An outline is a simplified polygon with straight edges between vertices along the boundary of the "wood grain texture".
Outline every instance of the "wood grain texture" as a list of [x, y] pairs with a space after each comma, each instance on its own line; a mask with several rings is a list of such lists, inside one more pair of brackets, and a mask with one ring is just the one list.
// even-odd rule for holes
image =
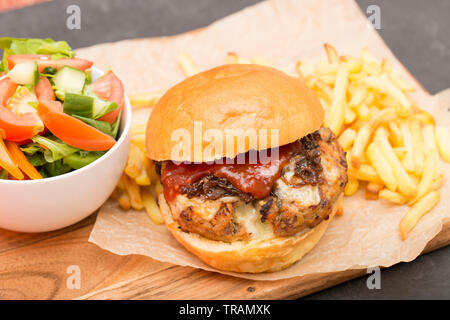
[[[119, 256], [101, 249], [87, 241], [95, 218], [92, 216], [69, 228], [53, 232], [40, 234], [21, 234], [0, 230], [0, 299], [175, 299], [292, 299], [307, 295], [365, 274], [365, 270], [349, 270], [344, 272], [315, 275], [275, 281], [256, 281], [232, 277], [187, 267], [180, 267], [156, 261], [147, 257], [135, 255]], [[424, 252], [428, 252], [450, 244], [450, 223], [445, 226], [440, 234], [429, 243]], [[81, 271], [81, 289], [67, 289], [66, 283], [69, 276], [66, 269], [71, 265], [78, 265]]]

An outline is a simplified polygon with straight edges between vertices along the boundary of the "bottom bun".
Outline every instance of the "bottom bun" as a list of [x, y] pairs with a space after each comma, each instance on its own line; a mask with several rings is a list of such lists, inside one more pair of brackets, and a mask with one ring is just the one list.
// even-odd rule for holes
[[176, 239], [189, 251], [211, 266], [220, 270], [238, 272], [254, 273], [279, 271], [288, 267], [299, 260], [315, 246], [321, 238], [335, 214], [337, 210], [342, 210], [342, 195], [333, 205], [333, 209], [328, 219], [323, 221], [311, 230], [288, 237], [276, 237], [278, 238], [244, 241], [237, 241], [230, 243], [211, 240], [194, 233], [185, 232], [180, 229], [178, 224], [173, 220], [171, 211], [162, 193], [159, 197], [160, 209], [166, 225]]

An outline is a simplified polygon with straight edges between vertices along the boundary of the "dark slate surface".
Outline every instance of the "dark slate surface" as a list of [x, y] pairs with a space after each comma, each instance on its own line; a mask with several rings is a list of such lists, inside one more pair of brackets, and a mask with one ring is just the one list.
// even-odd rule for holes
[[[216, 20], [257, 2], [257, 0], [223, 1], [218, 0], [55, 0], [50, 2], [0, 14], [0, 36], [35, 37], [49, 37], [66, 40], [75, 48], [101, 43], [131, 38], [171, 35], [205, 26]], [[448, 16], [450, 9], [450, 1], [446, 0], [425, 1], [421, 0], [357, 0], [363, 11], [370, 5], [378, 5], [381, 10], [381, 28], [379, 32], [394, 53], [430, 93], [435, 93], [450, 86], [450, 20]], [[411, 263], [403, 263], [381, 272], [381, 289], [369, 290], [366, 285], [367, 277], [363, 277], [307, 297], [307, 299], [450, 299], [450, 246], [420, 257]], [[66, 25], [66, 7], [72, 4], [80, 5], [81, 12], [81, 30], [67, 30]]]

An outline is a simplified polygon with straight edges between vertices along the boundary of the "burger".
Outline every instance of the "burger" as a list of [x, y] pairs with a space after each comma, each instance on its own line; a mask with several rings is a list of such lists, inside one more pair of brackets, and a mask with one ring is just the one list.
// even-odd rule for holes
[[158, 200], [165, 224], [176, 239], [189, 251], [211, 266], [226, 271], [255, 273], [281, 270], [298, 261], [318, 243], [336, 213], [342, 209], [343, 190], [347, 182], [347, 167], [345, 154], [332, 131], [324, 126], [324, 111], [317, 97], [301, 80], [269, 67], [243, 64], [230, 64], [217, 67], [185, 79], [166, 92], [154, 107], [148, 121], [146, 139], [148, 156], [155, 162], [163, 189]]

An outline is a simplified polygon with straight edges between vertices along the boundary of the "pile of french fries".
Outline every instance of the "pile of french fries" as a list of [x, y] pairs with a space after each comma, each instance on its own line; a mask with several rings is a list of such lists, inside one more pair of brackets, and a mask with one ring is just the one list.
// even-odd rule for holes
[[145, 137], [146, 130], [145, 125], [133, 125], [131, 129], [131, 140], [127, 163], [123, 174], [114, 193], [112, 194], [112, 198], [117, 200], [121, 208], [125, 210], [133, 209], [137, 210], [141, 210], [145, 209], [147, 213], [154, 223], [158, 224], [162, 224], [163, 222], [157, 202], [157, 198], [163, 190], [158, 177], [156, 173], [154, 163], [146, 156]]
[[392, 68], [386, 59], [379, 61], [366, 49], [362, 50], [360, 57], [340, 56], [332, 46], [325, 44], [328, 61], [320, 63], [315, 67], [302, 61], [298, 62], [297, 69], [306, 82], [317, 94], [326, 111], [325, 126], [329, 127], [338, 137], [340, 143], [347, 154], [349, 180], [345, 190], [346, 197], [355, 194], [361, 185], [365, 188], [366, 199], [383, 199], [395, 204], [405, 204], [411, 207], [400, 223], [400, 236], [404, 240], [423, 215], [430, 211], [440, 200], [439, 189], [443, 182], [443, 170], [439, 155], [447, 162], [450, 162], [450, 136], [448, 127], [436, 127], [433, 117], [425, 111], [420, 109], [408, 96], [408, 92], [415, 91]]
[[[335, 133], [347, 156], [349, 181], [344, 191], [346, 196], [353, 196], [361, 186], [365, 189], [365, 195], [368, 200], [383, 199], [395, 204], [411, 206], [400, 222], [400, 236], [404, 240], [423, 215], [430, 211], [441, 200], [439, 191], [444, 179], [441, 158], [450, 163], [450, 135], [448, 127], [436, 127], [432, 116], [414, 104], [407, 94], [415, 89], [407, 84], [391, 66], [386, 59], [380, 61], [371, 54], [368, 49], [363, 49], [360, 57], [340, 56], [332, 46], [324, 44], [328, 60], [315, 65], [302, 61], [298, 61], [296, 67], [298, 74], [317, 95], [326, 112], [325, 125]], [[163, 222], [155, 200], [157, 195], [162, 192], [162, 187], [156, 175], [153, 164], [145, 155], [145, 126], [135, 126], [132, 130], [131, 146], [127, 166], [116, 193], [120, 206], [125, 209], [133, 208], [137, 210], [146, 209], [149, 215], [155, 223]], [[164, 92], [154, 92], [129, 96], [133, 108], [152, 107]], [[178, 56], [178, 63], [186, 78], [200, 72], [188, 53], [183, 53]], [[230, 51], [226, 56], [226, 63], [250, 63], [271, 66], [273, 65], [262, 57], [244, 58]]]

